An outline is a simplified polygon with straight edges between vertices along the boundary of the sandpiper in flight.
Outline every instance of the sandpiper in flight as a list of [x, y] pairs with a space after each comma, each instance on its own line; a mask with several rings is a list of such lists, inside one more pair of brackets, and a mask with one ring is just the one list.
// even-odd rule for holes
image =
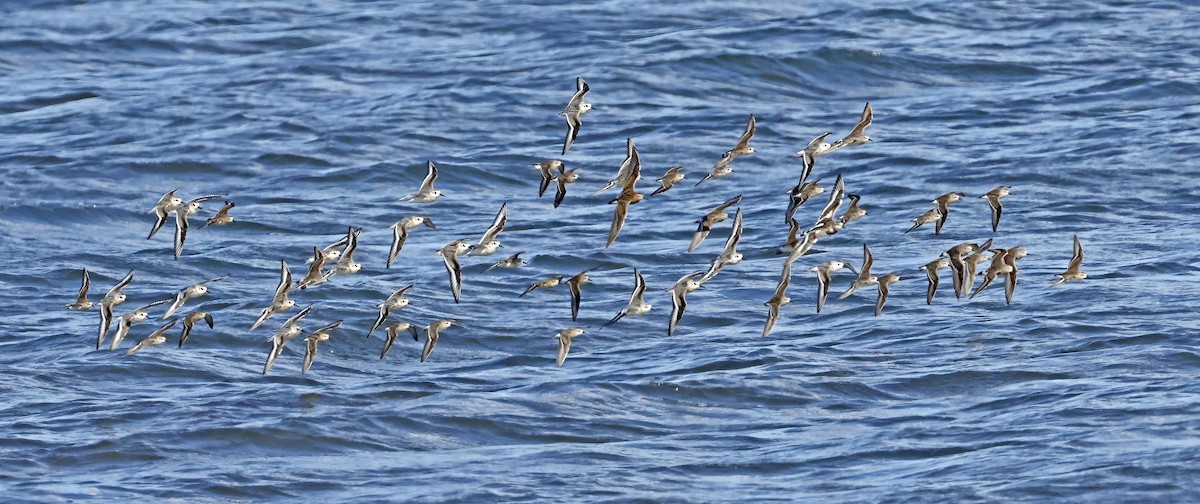
[[713, 226], [728, 219], [729, 215], [725, 210], [741, 202], [741, 194], [727, 200], [706, 214], [696, 221], [698, 225], [697, 229], [694, 233], [688, 248], [688, 252], [693, 252], [710, 233]]
[[556, 359], [556, 366], [561, 368], [570, 350], [572, 339], [585, 333], [584, 329], [576, 327], [571, 327], [558, 332], [555, 336], [559, 343]]
[[651, 310], [652, 305], [644, 301], [644, 293], [646, 289], [646, 283], [640, 271], [635, 268], [634, 271], [635, 281], [635, 285], [629, 301], [626, 307], [620, 310], [616, 316], [599, 328], [601, 329], [614, 323], [626, 316], [638, 316], [643, 315]]
[[438, 176], [438, 167], [431, 161], [427, 161], [427, 175], [423, 180], [417, 192], [402, 197], [399, 201], [407, 201], [415, 203], [431, 203], [435, 201], [442, 195], [441, 191], [434, 188], [434, 184]]
[[581, 116], [593, 108], [591, 104], [584, 101], [586, 95], [590, 89], [588, 85], [582, 77], [577, 77], [576, 86], [576, 90], [565, 109], [558, 114], [564, 116], [567, 124], [567, 131], [561, 154], [565, 155], [566, 153], [577, 138], [581, 124]]
[[81, 286], [78, 292], [75, 302], [64, 306], [68, 309], [73, 310], [84, 311], [89, 309], [94, 306], [94, 303], [88, 299], [88, 292], [90, 288], [90, 276], [85, 267], [82, 271], [82, 279]]
[[979, 197], [979, 199], [986, 199], [991, 209], [991, 220], [993, 232], [997, 231], [1003, 208], [1001, 200], [1009, 195], [1011, 187], [1002, 185], [994, 188], [990, 191]]
[[697, 272], [685, 275], [678, 280], [671, 289], [666, 290], [671, 293], [672, 303], [672, 313], [671, 311], [668, 327], [668, 336], [672, 335], [681, 320], [686, 308], [686, 296], [687, 294], [700, 288], [702, 284], [695, 279], [703, 273]]
[[277, 285], [270, 305], [263, 309], [259, 317], [252, 325], [249, 330], [252, 331], [258, 327], [274, 314], [278, 312], [283, 312], [291, 310], [295, 305], [295, 301], [289, 298], [288, 294], [292, 287], [291, 281], [292, 277], [290, 269], [285, 260], [281, 260], [280, 277], [280, 281]]
[[456, 257], [466, 252], [470, 246], [465, 240], [460, 239], [451, 242], [436, 251], [437, 254], [442, 256], [444, 265], [449, 276], [449, 280], [452, 294], [456, 304], [460, 302], [462, 279], [462, 273], [461, 266]]
[[409, 232], [418, 226], [423, 225], [432, 229], [437, 229], [432, 220], [427, 216], [416, 215], [403, 218], [391, 226], [393, 233], [393, 238], [386, 264], [387, 269], [391, 266], [400, 253], [402, 248], [408, 237]]
[[1080, 270], [1083, 258], [1083, 249], [1077, 235], [1073, 236], [1073, 255], [1066, 270], [1062, 273], [1054, 275], [1059, 279], [1050, 287], [1053, 287], [1071, 281], [1081, 281], [1087, 278], [1087, 273]]
[[492, 222], [483, 234], [478, 244], [470, 246], [466, 255], [473, 256], [486, 256], [494, 254], [502, 245], [498, 239], [498, 235], [502, 232], [507, 221], [507, 202], [504, 202], [497, 213]]

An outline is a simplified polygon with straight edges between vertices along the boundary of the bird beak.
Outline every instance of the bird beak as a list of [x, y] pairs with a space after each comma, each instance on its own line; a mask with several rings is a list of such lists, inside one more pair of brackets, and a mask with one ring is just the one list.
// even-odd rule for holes
[[846, 263], [846, 268], [852, 272], [856, 274], [858, 274], [858, 273], [855, 267], [848, 263]]

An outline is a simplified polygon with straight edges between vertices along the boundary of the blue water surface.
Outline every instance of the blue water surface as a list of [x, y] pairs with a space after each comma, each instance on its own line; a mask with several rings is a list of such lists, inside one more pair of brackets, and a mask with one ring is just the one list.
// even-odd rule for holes
[[[1183, 502], [1200, 500], [1199, 350], [1200, 188], [1200, 12], [1192, 2], [753, 2], [693, 2], [91, 1], [0, 3], [0, 291], [7, 300], [0, 314], [0, 491], [8, 502], [171, 499], [182, 502], [371, 501]], [[839, 174], [869, 213], [797, 261], [787, 304], [770, 338], [760, 336], [783, 259], [785, 192], [801, 172], [796, 152], [818, 133], [847, 134], [868, 100], [874, 109], [873, 142], [819, 158], [812, 176], [828, 188]], [[300, 305], [314, 304], [306, 329], [344, 319], [306, 376], [300, 373], [304, 344], [293, 340], [267, 377], [260, 372], [281, 314], [253, 332], [247, 329], [270, 299], [284, 259], [299, 279], [311, 249], [337, 240], [350, 226], [363, 228], [357, 255], [364, 271], [292, 295]], [[82, 267], [90, 271], [94, 302], [131, 269], [137, 274], [117, 315], [208, 277], [231, 275], [186, 308], [211, 311], [217, 329], [198, 328], [181, 350], [174, 339], [126, 358], [123, 351], [158, 327], [162, 307], [132, 331], [121, 351], [93, 350], [99, 315], [62, 308], [74, 299]], [[988, 240], [1029, 250], [1011, 306], [996, 285], [970, 301], [954, 299], [947, 274], [932, 306], [925, 303], [924, 265], [955, 244]], [[719, 255], [731, 221], [721, 224], [694, 253], [686, 253], [698, 216], [737, 193], [744, 216], [743, 259], [691, 294], [678, 332], [667, 337], [671, 284]], [[874, 317], [874, 287], [816, 312], [816, 263], [839, 258], [858, 265], [864, 242], [874, 251], [875, 273], [900, 272], [884, 313]], [[641, 152], [644, 193], [670, 165], [686, 166], [687, 180], [632, 207], [618, 242], [605, 249], [616, 191], [594, 195], [621, 165], [628, 137]], [[381, 362], [382, 332], [366, 337], [380, 300], [410, 282], [412, 305], [392, 317], [424, 326], [439, 318], [456, 318], [426, 363], [405, 335]], [[455, 305], [437, 248], [458, 237], [476, 241], [506, 200], [510, 209], [500, 255], [463, 258], [462, 302]], [[147, 241], [155, 201], [175, 187], [184, 198], [223, 193], [195, 217], [181, 259], [172, 259], [172, 224]], [[537, 194], [535, 162], [559, 157], [581, 174], [559, 209]], [[566, 127], [560, 116], [580, 75], [588, 81], [592, 109], [568, 155], [559, 156]], [[735, 160], [733, 175], [692, 187], [736, 141], [751, 113], [757, 118], [756, 153]], [[567, 288], [516, 295], [538, 278], [590, 269], [579, 319], [572, 323]], [[962, 190], [940, 236], [928, 228], [902, 233], [936, 195]], [[635, 266], [645, 275], [653, 311], [599, 330], [628, 300]], [[396, 219], [429, 214], [438, 228], [415, 230], [393, 268], [383, 267]], [[439, 164], [442, 199], [424, 207], [399, 201], [419, 186], [429, 159]], [[1073, 234], [1084, 244], [1087, 281], [1048, 288], [1070, 260]], [[997, 233], [980, 195], [997, 185], [1013, 186]], [[583, 326], [563, 368], [555, 369], [556, 331]], [[200, 228], [225, 198], [235, 202], [235, 224]], [[517, 270], [483, 270], [514, 251], [531, 262]], [[825, 194], [799, 208], [800, 221], [811, 223], [826, 201]], [[837, 274], [832, 294], [846, 290], [854, 274]]]

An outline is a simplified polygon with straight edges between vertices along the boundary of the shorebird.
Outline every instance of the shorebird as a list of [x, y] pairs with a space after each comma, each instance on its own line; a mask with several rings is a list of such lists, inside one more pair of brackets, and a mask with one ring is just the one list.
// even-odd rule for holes
[[258, 327], [274, 314], [278, 312], [283, 312], [291, 310], [295, 305], [295, 301], [290, 299], [288, 295], [292, 287], [291, 281], [292, 277], [290, 269], [285, 260], [281, 260], [280, 280], [275, 290], [271, 304], [267, 307], [263, 309], [259, 317], [252, 325], [249, 330], [252, 331]]
[[800, 182], [786, 193], [789, 195], [789, 204], [785, 214], [785, 219], [789, 221], [794, 220], [794, 216], [799, 207], [813, 197], [823, 193], [824, 189], [818, 185], [820, 180], [810, 181], [812, 182]]
[[178, 291], [172, 303], [167, 309], [163, 316], [160, 320], [165, 320], [171, 316], [189, 300], [205, 295], [208, 291], [207, 284], [219, 281], [226, 279], [230, 275], [226, 274], [221, 276], [202, 281], [184, 288]]
[[553, 205], [554, 208], [558, 208], [565, 199], [568, 184], [576, 182], [580, 176], [577, 172], [578, 168], [569, 170], [565, 170], [560, 167], [560, 171], [559, 175], [555, 177], [557, 187]]
[[540, 171], [539, 197], [542, 197], [554, 178], [553, 170], [562, 170], [564, 166], [562, 160], [553, 159], [532, 164], [534, 169]]
[[437, 254], [442, 256], [444, 265], [449, 276], [449, 280], [452, 294], [456, 304], [460, 302], [460, 298], [462, 282], [462, 275], [461, 266], [456, 257], [466, 252], [470, 246], [465, 240], [460, 239], [451, 242], [436, 251]]
[[227, 200], [224, 204], [212, 217], [208, 218], [204, 227], [212, 225], [223, 226], [234, 222], [234, 218], [228, 212], [237, 205], [233, 202]]
[[995, 252], [991, 258], [991, 264], [985, 272], [983, 281], [977, 289], [972, 293], [968, 299], [972, 299], [983, 291], [994, 281], [999, 277], [1008, 274], [1010, 269], [1006, 256], [1012, 249], [1006, 249], [996, 248], [991, 250]]
[[[349, 236], [347, 234], [343, 234], [338, 240], [321, 249], [322, 258], [325, 263], [335, 263], [341, 258], [341, 250], [345, 247], [349, 240]], [[314, 258], [310, 258], [306, 260], [306, 264], [314, 262]]]
[[190, 313], [183, 318], [183, 326], [179, 340], [178, 346], [180, 349], [189, 337], [196, 323], [202, 321], [206, 322], [211, 330], [214, 326], [214, 320], [211, 314], [198, 310]]
[[507, 220], [507, 202], [504, 202], [497, 213], [492, 222], [483, 234], [478, 244], [470, 246], [467, 253], [468, 256], [485, 256], [494, 254], [502, 246], [497, 237], [503, 230]]
[[175, 325], [178, 319], [172, 319], [161, 326], [125, 353], [125, 357], [131, 355], [148, 346], [157, 346], [166, 342], [167, 338], [165, 333]]
[[1011, 304], [1012, 297], [1015, 290], [1018, 274], [1016, 261], [1028, 255], [1028, 253], [1022, 245], [1008, 249], [993, 249], [997, 253], [992, 257], [992, 262], [985, 274], [985, 279], [978, 289], [968, 299], [972, 299], [981, 292], [997, 278], [1001, 276], [1005, 276], [1005, 294], [1006, 304]]
[[174, 259], [177, 260], [181, 256], [189, 228], [188, 213], [180, 209], [175, 211], [175, 225], [176, 223], [173, 245]]
[[403, 218], [391, 226], [393, 233], [393, 238], [386, 264], [387, 269], [391, 266], [400, 253], [403, 246], [406, 242], [410, 231], [421, 225], [423, 225], [432, 229], [437, 229], [432, 220], [427, 216], [416, 215]]
[[839, 220], [842, 225], [844, 225], [862, 218], [867, 215], [867, 211], [859, 206], [858, 204], [861, 198], [861, 196], [854, 194], [847, 194], [847, 197], [851, 200], [848, 206]]
[[562, 282], [563, 276], [561, 275], [558, 275], [540, 280], [532, 284], [523, 292], [518, 296], [519, 298], [537, 289], [544, 289], [556, 287]]
[[342, 324], [342, 320], [338, 320], [312, 332], [309, 336], [305, 338], [306, 350], [302, 366], [302, 374], [307, 374], [316, 357], [319, 344], [329, 340], [331, 336], [331, 331], [337, 328]]
[[96, 349], [99, 350], [101, 345], [107, 336], [114, 313], [114, 307], [126, 301], [127, 297], [122, 291], [132, 280], [135, 273], [131, 270], [127, 275], [106, 293], [99, 303], [101, 317], [96, 345]]
[[[825, 155], [833, 145], [826, 142], [826, 137], [834, 133], [831, 131], [827, 131], [809, 140], [809, 144], [804, 146], [804, 149], [796, 151], [796, 155], [800, 157], [805, 157], [805, 155], [812, 158]], [[811, 168], [811, 161], [805, 161]]]
[[877, 299], [874, 312], [874, 316], [878, 316], [886, 303], [889, 293], [889, 286], [901, 279], [898, 273], [893, 272], [878, 277], [877, 283], [878, 293]]
[[772, 297], [768, 301], [763, 304], [769, 308], [768, 316], [763, 329], [763, 338], [767, 337], [776, 323], [782, 306], [791, 302], [790, 298], [786, 296], [786, 290], [789, 288], [792, 271], [791, 266], [791, 262], [785, 261], [778, 284]]
[[726, 210], [731, 207], [738, 204], [741, 200], [741, 194], [729, 199], [706, 214], [696, 221], [698, 225], [697, 229], [694, 233], [690, 244], [688, 248], [688, 252], [694, 251], [706, 237], [711, 233], [712, 227], [721, 222], [725, 221], [729, 216]]
[[591, 281], [588, 273], [597, 268], [592, 268], [580, 272], [566, 281], [571, 295], [571, 305], [572, 321], [577, 320], [579, 310], [581, 302], [581, 286]]
[[755, 152], [754, 147], [750, 146], [749, 142], [755, 133], [756, 129], [756, 121], [752, 113], [749, 117], [746, 128], [734, 148], [724, 152], [722, 156], [706, 176], [696, 183], [695, 187], [706, 181], [727, 176], [733, 172], [730, 166], [732, 161], [739, 157], [750, 154]]
[[785, 254], [790, 254], [800, 246], [801, 236], [799, 233], [800, 223], [793, 218], [788, 220], [789, 228], [789, 232], [784, 244], [778, 249], [778, 253]]
[[170, 302], [172, 299], [163, 299], [137, 308], [121, 316], [118, 320], [118, 328], [110, 347], [110, 351], [116, 350], [125, 337], [128, 335], [132, 325], [142, 322], [150, 318], [148, 313], [149, 308]]
[[393, 345], [400, 332], [407, 331], [411, 333], [414, 341], [419, 341], [419, 334], [416, 326], [407, 322], [397, 322], [390, 325], [387, 329], [385, 343], [380, 355], [381, 361], [385, 356]]
[[627, 138], [627, 154], [616, 175], [612, 180], [608, 181], [604, 187], [592, 194], [597, 195], [608, 190], [625, 185], [632, 172], [636, 169], [640, 177], [640, 156], [634, 143], [631, 139]]
[[1023, 258], [1029, 254], [1023, 246], [1018, 246], [1008, 250], [1010, 251], [1004, 256], [1008, 267], [1005, 285], [1005, 295], [1006, 305], [1011, 304], [1018, 277], [1018, 268], [1016, 261]]
[[810, 271], [816, 272], [818, 283], [818, 294], [817, 313], [819, 313], [826, 301], [831, 281], [831, 275], [835, 272], [845, 268], [853, 272], [853, 267], [842, 261], [832, 260], [820, 264], [810, 269]]
[[[842, 176], [838, 175], [832, 188], [829, 200], [819, 215], [817, 222], [819, 224], [823, 221], [838, 222], [836, 213], [841, 205], [845, 195], [844, 184], [844, 180]], [[836, 228], [841, 229], [840, 225]]]
[[352, 226], [348, 228], [347, 236], [348, 240], [342, 251], [337, 263], [331, 269], [326, 276], [327, 278], [337, 274], [346, 275], [359, 273], [362, 267], [361, 263], [354, 260], [353, 255], [357, 248], [359, 235], [363, 232], [362, 228], [355, 229]]
[[174, 194], [181, 189], [177, 188], [164, 194], [152, 208], [149, 213], [155, 214], [156, 220], [147, 238], [149, 240], [157, 233], [166, 222], [170, 214], [175, 212], [183, 203], [182, 199]]
[[387, 297], [383, 302], [378, 305], [378, 314], [375, 322], [367, 334], [368, 337], [383, 324], [386, 318], [394, 311], [398, 311], [404, 309], [410, 304], [410, 300], [403, 295], [415, 285], [410, 284], [397, 290]]
[[973, 253], [977, 251], [987, 251], [991, 244], [991, 240], [985, 242], [985, 246], [981, 247], [977, 244], [968, 242], [957, 245], [947, 250], [944, 254], [947, 258], [949, 266], [953, 272], [953, 282], [956, 298], [960, 298], [963, 295], [969, 294], [969, 291], [964, 291], [963, 285], [965, 284], [967, 274], [966, 267], [965, 258]]
[[76, 302], [65, 305], [66, 308], [70, 310], [85, 311], [91, 308], [96, 304], [88, 299], [88, 292], [90, 288], [90, 276], [85, 267], [82, 271], [82, 279], [81, 286], [78, 292]]
[[[314, 246], [313, 249], [313, 257], [308, 260], [309, 268], [305, 276], [296, 283], [295, 287], [301, 289], [305, 289], [310, 286], [315, 286], [327, 282], [329, 273], [324, 271], [323, 268], [326, 261], [325, 256], [320, 249]], [[340, 251], [338, 253], [340, 257]]]
[[263, 373], [265, 376], [276, 360], [281, 354], [287, 342], [299, 336], [303, 331], [299, 323], [312, 309], [314, 305], [310, 304], [291, 317], [269, 338], [273, 344], [264, 366]]
[[872, 124], [873, 116], [873, 112], [869, 102], [866, 102], [859, 121], [849, 134], [841, 139], [833, 143], [828, 149], [824, 150], [823, 154], [827, 154], [845, 147], [861, 145], [872, 140], [865, 133], [865, 129]]
[[950, 263], [948, 259], [940, 257], [918, 268], [925, 271], [928, 280], [927, 295], [927, 305], [931, 305], [936, 293], [937, 288], [940, 282], [937, 270], [949, 266]]
[[878, 283], [878, 278], [871, 274], [870, 270], [873, 264], [873, 256], [868, 246], [864, 243], [863, 248], [863, 261], [858, 273], [858, 277], [845, 292], [836, 299], [840, 300], [845, 299], [862, 287], [869, 285], [873, 285]]
[[635, 188], [636, 183], [640, 178], [640, 162], [636, 162], [632, 164], [627, 177], [625, 179], [623, 188], [619, 196], [608, 203], [616, 205], [613, 218], [605, 248], [611, 246], [616, 239], [623, 227], [628, 211], [629, 206], [641, 201], [646, 197], [641, 193], [637, 192]]
[[939, 235], [942, 228], [948, 217], [949, 208], [949, 204], [959, 201], [965, 196], [963, 192], [952, 192], [941, 195], [930, 202], [936, 206], [940, 216], [935, 227], [935, 235]]
[[559, 345], [556, 360], [556, 367], [561, 368], [569, 352], [571, 344], [573, 338], [577, 337], [585, 333], [584, 329], [576, 327], [571, 327], [556, 333], [554, 337], [558, 339]]
[[678, 280], [671, 289], [666, 290], [671, 293], [672, 307], [668, 327], [668, 336], [672, 335], [681, 320], [686, 308], [686, 295], [691, 292], [696, 290], [701, 287], [701, 283], [694, 279], [701, 275], [701, 271], [685, 275]]
[[979, 197], [979, 199], [986, 199], [991, 209], [991, 220], [993, 232], [997, 231], [1003, 209], [1003, 205], [1000, 200], [1006, 197], [1010, 194], [1011, 186], [997, 186], [990, 191]]
[[420, 362], [425, 362], [428, 358], [433, 350], [440, 336], [441, 331], [458, 324], [454, 321], [449, 319], [441, 319], [432, 323], [425, 328], [427, 336], [420, 360]]
[[1083, 249], [1077, 235], [1073, 236], [1073, 255], [1066, 270], [1062, 273], [1054, 275], [1059, 279], [1050, 287], [1053, 287], [1071, 281], [1082, 281], [1088, 277], [1086, 272], [1081, 271], [1081, 266], [1083, 258]]
[[414, 203], [431, 203], [437, 200], [443, 194], [441, 191], [434, 188], [434, 184], [438, 176], [438, 167], [431, 161], [427, 161], [427, 174], [419, 187], [417, 192], [401, 197], [399, 201], [408, 201]]
[[735, 212], [733, 228], [725, 243], [722, 254], [713, 261], [708, 270], [701, 278], [699, 282], [706, 282], [716, 276], [725, 266], [739, 263], [743, 258], [743, 254], [739, 253], [736, 248], [742, 236], [743, 230], [742, 213], [740, 207]]
[[626, 307], [620, 310], [616, 316], [606, 323], [602, 325], [600, 330], [616, 322], [626, 316], [638, 316], [643, 315], [651, 310], [652, 305], [644, 301], [644, 293], [646, 289], [646, 283], [640, 271], [635, 268], [634, 271], [635, 281], [635, 285], [629, 301]]
[[733, 173], [733, 169], [729, 166], [734, 158], [727, 153], [713, 166], [713, 167], [707, 175], [696, 183], [693, 187], [697, 187], [704, 182], [718, 178], [721, 178], [729, 175]]
[[674, 187], [674, 185], [686, 178], [683, 172], [684, 166], [673, 166], [668, 169], [663, 176], [655, 180], [660, 184], [660, 187], [653, 191], [650, 196], [658, 195]]
[[725, 155], [733, 159], [756, 152], [754, 148], [748, 144], [756, 132], [756, 121], [755, 117], [752, 113], [748, 118], [746, 127], [734, 148], [726, 152]]
[[801, 157], [802, 161], [802, 171], [800, 179], [802, 183], [810, 175], [815, 163], [815, 158], [825, 154], [829, 151], [832, 145], [824, 140], [833, 132], [826, 132], [816, 137], [809, 142], [804, 149], [796, 152], [796, 156]]
[[906, 234], [919, 228], [923, 225], [928, 223], [941, 221], [940, 220], [942, 216], [940, 212], [936, 208], [926, 211], [911, 221], [914, 222], [913, 226], [904, 232]]
[[[844, 198], [844, 180], [840, 174], [834, 184], [828, 201], [815, 224], [806, 233], [806, 241], [808, 236], [812, 237], [811, 242], [807, 244], [810, 249], [816, 240], [830, 236], [840, 231], [844, 226], [842, 220], [837, 217], [836, 213]], [[800, 256], [794, 251], [793, 256], [797, 258]], [[801, 254], [808, 251], [805, 249]]]
[[523, 252], [518, 252], [505, 259], [495, 263], [488, 267], [485, 272], [495, 268], [514, 269], [528, 263], [519, 257]]
[[581, 124], [581, 116], [585, 113], [592, 109], [592, 104], [585, 102], [585, 95], [589, 92], [590, 88], [582, 77], [577, 77], [576, 84], [576, 90], [565, 109], [558, 115], [564, 116], [567, 124], [567, 133], [565, 138], [561, 155], [565, 155], [577, 137]]
[[976, 271], [979, 266], [989, 260], [984, 254], [991, 246], [993, 240], [989, 239], [973, 252], [961, 260], [963, 268], [961, 283], [961, 290], [964, 296], [972, 291], [975, 281]]

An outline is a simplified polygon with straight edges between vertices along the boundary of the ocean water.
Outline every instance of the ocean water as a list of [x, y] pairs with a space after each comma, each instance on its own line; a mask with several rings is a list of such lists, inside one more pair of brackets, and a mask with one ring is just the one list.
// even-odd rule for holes
[[[1191, 2], [821, 2], [598, 2], [217, 2], [16, 2], [0, 4], [0, 286], [6, 300], [0, 315], [0, 492], [7, 502], [171, 499], [179, 502], [348, 501], [774, 501], [787, 502], [1196, 501], [1200, 452], [1199, 253], [1200, 11]], [[873, 142], [819, 158], [812, 176], [828, 186], [839, 173], [869, 213], [797, 261], [787, 304], [770, 338], [760, 336], [781, 264], [786, 191], [800, 173], [795, 152], [820, 133], [847, 134], [868, 99], [874, 108]], [[93, 301], [130, 270], [137, 272], [118, 314], [208, 277], [231, 275], [181, 312], [200, 307], [214, 314], [216, 329], [198, 328], [181, 350], [174, 340], [134, 355], [94, 350], [98, 312], [70, 312], [82, 267], [91, 271]], [[247, 329], [272, 296], [282, 258], [300, 278], [310, 249], [336, 240], [351, 226], [364, 228], [357, 255], [364, 271], [293, 295], [301, 305], [314, 304], [306, 329], [343, 319], [306, 376], [300, 373], [304, 342], [293, 340], [267, 377], [260, 370], [283, 314], [253, 332]], [[922, 265], [958, 242], [988, 240], [1029, 249], [1011, 306], [996, 286], [970, 301], [954, 299], [946, 276], [934, 305], [926, 306]], [[669, 288], [681, 275], [706, 268], [730, 231], [726, 221], [692, 254], [686, 252], [698, 216], [737, 193], [744, 213], [743, 259], [690, 295], [680, 329], [668, 338]], [[837, 258], [859, 263], [864, 242], [874, 251], [876, 273], [901, 272], [886, 309], [875, 318], [873, 287], [815, 313], [815, 264]], [[684, 165], [688, 177], [678, 187], [633, 206], [617, 243], [605, 249], [616, 191], [593, 196], [621, 164], [627, 137], [640, 148], [645, 192], [670, 165]], [[418, 363], [421, 345], [403, 337], [381, 362], [381, 334], [365, 337], [383, 297], [411, 282], [412, 305], [393, 317], [423, 326], [439, 318], [456, 319], [426, 363]], [[463, 259], [462, 303], [454, 304], [437, 248], [456, 238], [477, 239], [504, 201], [510, 206], [501, 254]], [[186, 198], [224, 193], [193, 220], [183, 257], [172, 259], [171, 225], [148, 241], [152, 204], [174, 187]], [[558, 210], [538, 194], [534, 162], [560, 157], [582, 175]], [[588, 80], [593, 105], [570, 152], [559, 157], [565, 127], [560, 116], [579, 75]], [[691, 187], [736, 142], [750, 113], [757, 117], [756, 153], [735, 160], [733, 175]], [[517, 296], [533, 280], [594, 268], [575, 323], [564, 287]], [[904, 231], [935, 195], [962, 190], [942, 234]], [[428, 214], [438, 228], [415, 230], [395, 266], [384, 268], [393, 221]], [[652, 311], [599, 330], [628, 300], [635, 266], [646, 275]], [[418, 187], [429, 159], [439, 164], [442, 200], [421, 207], [399, 201]], [[1048, 288], [1070, 258], [1072, 234], [1083, 241], [1088, 281]], [[982, 193], [1000, 184], [1013, 186], [999, 231], [992, 234]], [[554, 368], [557, 330], [584, 327], [562, 369]], [[199, 228], [225, 198], [237, 203], [230, 226]], [[162, 308], [133, 328], [125, 349], [157, 328]], [[517, 270], [483, 270], [518, 250], [531, 263]], [[801, 222], [811, 222], [826, 200], [823, 194], [799, 209]], [[838, 274], [832, 292], [844, 291], [854, 275]]]

